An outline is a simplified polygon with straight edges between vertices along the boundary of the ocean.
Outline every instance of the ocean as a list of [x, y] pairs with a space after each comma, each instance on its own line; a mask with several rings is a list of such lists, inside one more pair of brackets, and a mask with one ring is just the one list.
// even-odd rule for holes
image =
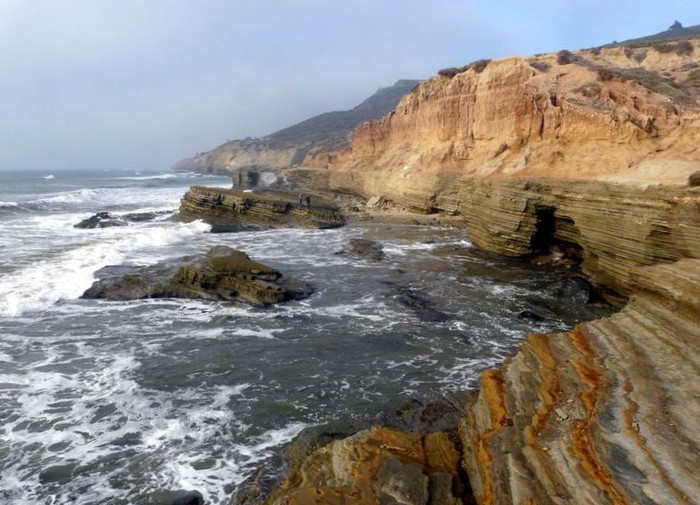
[[[463, 229], [428, 226], [366, 223], [330, 230], [285, 229], [221, 234], [211, 233], [203, 222], [181, 223], [171, 219], [188, 185], [231, 186], [226, 177], [150, 171], [98, 171], [0, 172], [0, 504], [146, 504], [153, 494], [163, 490], [199, 490], [210, 504], [227, 503], [231, 493], [257, 466], [306, 427], [336, 419], [370, 417], [413, 398], [423, 400], [475, 386], [482, 370], [502, 364], [528, 333], [566, 330], [578, 322], [605, 315], [608, 310], [585, 305], [585, 294], [569, 272], [491, 256], [473, 247]], [[267, 308], [183, 299], [159, 299], [118, 302], [79, 299], [94, 280], [94, 271], [108, 265], [144, 265], [175, 257], [205, 252], [216, 244], [236, 248], [290, 276], [312, 283], [317, 290], [311, 298]], [[103, 210], [113, 213], [158, 212], [154, 219], [113, 228], [77, 229], [74, 224]], [[376, 264], [338, 253], [355, 236], [382, 242], [387, 258]], [[401, 299], [408, 291], [445, 317], [428, 320]], [[523, 310], [541, 315], [542, 321], [521, 318]]]

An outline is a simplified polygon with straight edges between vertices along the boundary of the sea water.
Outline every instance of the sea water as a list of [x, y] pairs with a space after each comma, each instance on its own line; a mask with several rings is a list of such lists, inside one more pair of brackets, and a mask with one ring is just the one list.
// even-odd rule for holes
[[[534, 267], [524, 262], [493, 257], [472, 247], [464, 230], [424, 226], [364, 224], [329, 230], [285, 229], [212, 235], [204, 222], [180, 223], [170, 219], [189, 184], [230, 187], [229, 178], [193, 174], [98, 170], [89, 172], [0, 172], [0, 502], [16, 504], [110, 504], [143, 503], [143, 497], [160, 490], [199, 490], [209, 503], [226, 503], [232, 490], [272, 453], [306, 427], [340, 418], [364, 418], [413, 398], [425, 400], [447, 392], [474, 387], [482, 370], [502, 364], [528, 333], [565, 330], [577, 322], [602, 315], [606, 311], [586, 306], [583, 294], [568, 272]], [[94, 271], [108, 265], [144, 265], [179, 256], [202, 253], [218, 243], [236, 248], [288, 275], [312, 283], [317, 290], [311, 298], [263, 309], [240, 304], [171, 299], [112, 302], [78, 298], [94, 281]], [[116, 213], [163, 211], [151, 221], [104, 229], [75, 229], [74, 224], [102, 210]], [[338, 253], [356, 236], [383, 243], [386, 259], [376, 264]], [[401, 299], [408, 292], [429, 304], [444, 320], [425, 320]], [[519, 316], [525, 309], [544, 317], [539, 323]]]

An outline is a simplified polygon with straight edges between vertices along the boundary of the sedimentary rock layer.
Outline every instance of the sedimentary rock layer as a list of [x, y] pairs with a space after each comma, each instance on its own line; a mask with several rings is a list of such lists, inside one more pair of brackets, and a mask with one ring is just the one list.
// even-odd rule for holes
[[562, 55], [552, 54], [526, 58], [512, 58], [491, 62], [484, 68], [474, 67], [452, 76], [437, 76], [421, 84], [403, 99], [391, 116], [365, 124], [357, 130], [349, 149], [307, 162], [304, 167], [289, 172], [287, 178], [317, 187], [358, 194], [366, 198], [381, 194], [397, 203], [419, 211], [439, 210], [441, 201], [449, 200], [461, 179], [504, 178], [556, 178], [643, 183], [685, 184], [690, 174], [700, 169], [700, 117], [697, 99], [700, 76], [695, 70], [700, 64], [700, 41], [691, 41], [686, 53], [662, 52], [657, 48], [607, 48]]
[[296, 195], [281, 192], [263, 191], [250, 192], [195, 186], [188, 190], [181, 201], [180, 216], [184, 219], [203, 219], [223, 231], [248, 225], [271, 227], [330, 228], [343, 226], [345, 222], [340, 210], [325, 199], [316, 196], [310, 197], [308, 205], [305, 196], [301, 203]]
[[479, 504], [699, 504], [700, 477], [695, 470], [700, 467], [700, 326], [700, 260], [684, 259], [672, 264], [638, 268], [636, 272], [636, 293], [621, 312], [609, 318], [579, 325], [571, 332], [552, 335], [531, 335], [518, 353], [500, 370], [483, 374], [479, 397], [461, 424], [461, 437], [465, 448], [464, 463]]
[[489, 251], [510, 256], [526, 255], [555, 242], [579, 249], [583, 269], [595, 283], [627, 295], [636, 291], [637, 267], [672, 262], [682, 258], [700, 258], [700, 188], [657, 186], [642, 187], [635, 185], [591, 181], [531, 180], [500, 179], [488, 181], [466, 181], [452, 204], [453, 209], [464, 216], [471, 242]]

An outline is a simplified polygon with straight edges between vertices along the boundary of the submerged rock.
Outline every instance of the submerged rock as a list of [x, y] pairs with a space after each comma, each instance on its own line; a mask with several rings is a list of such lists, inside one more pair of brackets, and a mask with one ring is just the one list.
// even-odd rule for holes
[[450, 316], [435, 308], [430, 300], [425, 297], [414, 290], [405, 286], [393, 285], [391, 284], [396, 291], [394, 297], [399, 303], [412, 310], [419, 319], [426, 322], [443, 322], [449, 320]]
[[89, 229], [123, 226], [128, 226], [127, 222], [119, 217], [108, 212], [99, 212], [90, 217], [85, 219], [74, 225], [74, 228]]
[[172, 490], [174, 491], [164, 490], [150, 493], [135, 500], [135, 505], [204, 505], [204, 499], [202, 494], [198, 491]]
[[378, 262], [384, 259], [385, 255], [382, 244], [371, 240], [355, 238], [350, 239], [343, 252], [346, 254], [357, 257], [366, 259], [370, 261]]
[[113, 214], [109, 212], [100, 212], [95, 214], [90, 217], [85, 219], [74, 225], [74, 228], [89, 229], [127, 226], [131, 222], [145, 222], [153, 220], [162, 215], [170, 214], [172, 211], [157, 211], [151, 212], [128, 213], [120, 215]]
[[279, 191], [245, 191], [197, 186], [193, 186], [186, 193], [181, 201], [180, 218], [184, 220], [202, 219], [213, 226], [216, 231], [237, 231], [252, 227], [281, 228], [285, 227], [314, 228], [324, 229], [343, 226], [345, 221], [338, 207], [317, 196], [309, 196], [308, 204], [305, 194], [300, 201], [298, 194]]
[[519, 318], [529, 320], [536, 322], [540, 322], [545, 321], [546, 318], [532, 311], [528, 310], [524, 310], [517, 314]]
[[113, 300], [124, 300], [173, 297], [213, 300], [241, 301], [258, 307], [308, 297], [314, 290], [309, 284], [289, 278], [285, 278], [279, 271], [250, 259], [247, 254], [224, 246], [216, 246], [203, 256], [192, 256], [164, 262], [150, 266], [135, 266], [107, 267], [97, 272], [99, 279], [83, 294], [83, 298], [97, 298]]

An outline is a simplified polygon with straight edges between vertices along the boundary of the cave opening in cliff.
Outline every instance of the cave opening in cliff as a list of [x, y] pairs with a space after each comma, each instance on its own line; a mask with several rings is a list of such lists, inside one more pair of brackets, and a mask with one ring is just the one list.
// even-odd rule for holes
[[565, 260], [572, 266], [578, 266], [583, 260], [583, 249], [580, 243], [581, 233], [572, 218], [557, 214], [557, 207], [537, 207], [535, 211], [536, 222], [535, 231], [531, 239], [531, 249], [534, 254], [541, 255], [549, 255], [558, 260]]

